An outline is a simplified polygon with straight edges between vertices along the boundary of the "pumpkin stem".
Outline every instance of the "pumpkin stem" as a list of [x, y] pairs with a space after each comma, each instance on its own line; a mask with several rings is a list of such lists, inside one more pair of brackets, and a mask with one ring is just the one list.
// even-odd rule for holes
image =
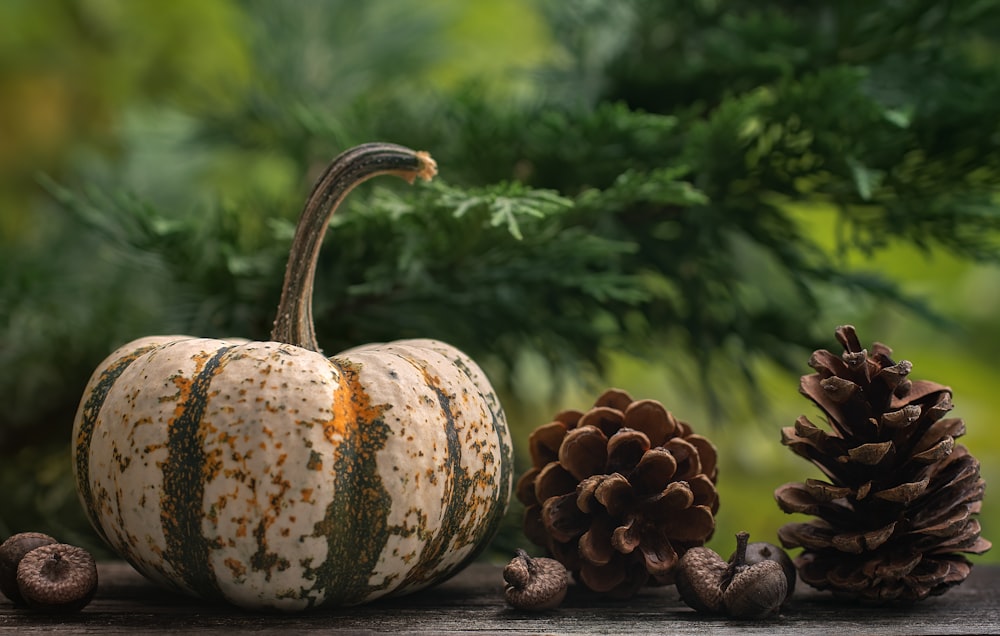
[[292, 244], [280, 300], [271, 336], [272, 340], [290, 344], [318, 352], [320, 348], [316, 339], [312, 314], [312, 301], [315, 272], [320, 248], [332, 215], [353, 188], [370, 178], [384, 174], [396, 175], [412, 183], [417, 176], [429, 181], [436, 173], [436, 164], [427, 152], [418, 152], [396, 144], [380, 143], [368, 143], [349, 149], [334, 158], [314, 186], [301, 214]]

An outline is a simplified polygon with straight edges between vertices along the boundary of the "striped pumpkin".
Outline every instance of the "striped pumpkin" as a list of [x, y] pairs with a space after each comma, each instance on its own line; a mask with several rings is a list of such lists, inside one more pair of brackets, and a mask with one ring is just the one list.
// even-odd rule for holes
[[320, 243], [332, 213], [354, 185], [377, 174], [431, 177], [435, 166], [428, 156], [391, 144], [365, 144], [336, 158], [314, 188], [299, 223], [271, 341], [219, 340], [181, 336], [156, 336], [139, 339], [118, 349], [98, 367], [87, 386], [74, 424], [74, 470], [81, 502], [96, 530], [116, 552], [149, 578], [175, 590], [208, 599], [224, 599], [242, 607], [296, 610], [323, 605], [348, 605], [419, 590], [449, 577], [470, 561], [493, 536], [507, 508], [513, 473], [512, 447], [502, 408], [483, 371], [463, 352], [436, 340], [406, 340], [358, 347], [328, 358], [316, 346], [311, 317], [312, 280]]

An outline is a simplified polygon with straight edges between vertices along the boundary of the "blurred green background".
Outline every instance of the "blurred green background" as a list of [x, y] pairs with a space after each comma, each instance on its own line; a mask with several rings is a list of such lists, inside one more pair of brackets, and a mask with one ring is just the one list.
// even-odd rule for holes
[[[585, 408], [609, 385], [662, 403], [719, 446], [721, 508], [713, 545], [727, 553], [737, 529], [768, 541], [788, 518], [773, 503], [774, 487], [818, 473], [780, 444], [780, 428], [815, 410], [796, 390], [812, 348], [835, 348], [834, 327], [854, 323], [864, 343], [881, 340], [914, 364], [913, 376], [948, 383], [988, 485], [997, 482], [1000, 434], [992, 428], [999, 371], [1000, 121], [1000, 11], [993, 2], [816, 2], [670, 1], [396, 0], [353, 2], [10, 0], [0, 4], [0, 396], [0, 535], [36, 529], [94, 547], [76, 498], [67, 460], [73, 414], [90, 371], [117, 345], [156, 332], [267, 337], [291, 229], [311, 181], [327, 159], [352, 144], [381, 138], [428, 149], [440, 163], [442, 185], [406, 190], [385, 184], [359, 191], [333, 229], [316, 299], [320, 339], [326, 350], [417, 332], [450, 340], [480, 360], [502, 390], [523, 471], [528, 433], [563, 408]], [[984, 537], [995, 540], [1000, 514], [989, 486], [981, 519]], [[496, 544], [497, 555], [521, 544], [516, 506]], [[435, 222], [416, 222], [407, 211], [436, 210]]]

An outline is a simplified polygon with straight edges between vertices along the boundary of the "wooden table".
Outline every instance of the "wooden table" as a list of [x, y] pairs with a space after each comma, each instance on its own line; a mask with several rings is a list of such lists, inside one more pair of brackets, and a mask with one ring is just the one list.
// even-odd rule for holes
[[251, 613], [225, 606], [212, 605], [162, 592], [123, 563], [103, 563], [98, 566], [101, 583], [95, 600], [79, 614], [57, 617], [17, 610], [5, 599], [0, 600], [0, 634], [72, 633], [77, 634], [216, 633], [357, 633], [404, 632], [411, 634], [473, 633], [642, 634], [820, 634], [1000, 634], [1000, 566], [976, 566], [968, 580], [946, 594], [909, 607], [864, 607], [835, 601], [828, 594], [799, 588], [790, 607], [778, 618], [763, 622], [744, 622], [699, 616], [680, 602], [674, 588], [650, 588], [628, 602], [602, 601], [574, 585], [561, 609], [543, 613], [524, 613], [509, 609], [503, 601], [501, 567], [477, 563], [434, 590], [354, 608], [284, 615]]

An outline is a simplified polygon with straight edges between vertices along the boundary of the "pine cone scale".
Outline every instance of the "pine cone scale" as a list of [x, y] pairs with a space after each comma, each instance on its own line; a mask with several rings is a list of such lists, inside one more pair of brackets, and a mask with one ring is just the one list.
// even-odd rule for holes
[[537, 505], [538, 501], [535, 495], [537, 478], [542, 469], [533, 466], [520, 476], [516, 483], [514, 492], [518, 500], [528, 507]]
[[576, 495], [572, 493], [567, 495], [549, 497], [541, 506], [541, 518], [547, 532], [556, 542], [567, 543], [576, 539], [586, 532], [589, 526], [588, 519], [576, 506]]
[[[841, 422], [862, 419], [860, 418], [868, 416], [864, 409], [856, 405], [852, 408], [844, 402], [850, 399], [852, 392], [843, 387], [857, 386], [842, 379], [840, 385], [827, 383], [827, 379], [821, 379], [817, 376], [805, 376], [800, 383], [800, 392], [817, 404], [828, 418], [839, 426]], [[845, 437], [851, 435], [852, 431], [846, 431], [835, 427], [834, 430], [838, 437]]]
[[719, 504], [718, 493], [713, 482], [706, 474], [701, 474], [690, 478], [686, 481], [694, 497], [695, 504], [703, 506], [711, 512], [713, 516], [717, 512]]
[[569, 431], [563, 439], [558, 451], [558, 463], [578, 481], [596, 473], [603, 472], [607, 459], [608, 437], [598, 428], [591, 425], [584, 425]]
[[614, 558], [615, 550], [611, 536], [615, 529], [610, 527], [606, 519], [598, 518], [593, 521], [589, 530], [580, 537], [579, 544], [579, 551], [582, 558], [587, 561], [599, 565], [606, 565]]
[[921, 464], [933, 464], [942, 460], [949, 456], [954, 451], [955, 442], [953, 438], [949, 436], [939, 441], [933, 446], [925, 450], [914, 453], [911, 457], [912, 460]]
[[534, 481], [533, 500], [539, 502], [544, 502], [551, 498], [570, 493], [575, 491], [576, 482], [572, 475], [557, 462], [551, 462], [539, 471]]
[[662, 579], [671, 575], [679, 560], [679, 556], [670, 542], [662, 541], [646, 543], [641, 542], [639, 548], [641, 552], [646, 571], [651, 575]]
[[890, 406], [892, 411], [907, 405], [921, 402], [929, 396], [938, 395], [944, 392], [948, 393], [948, 398], [949, 403], [951, 388], [935, 382], [922, 380], [912, 382], [907, 392], [903, 395], [895, 395]]
[[700, 474], [691, 476], [694, 478], [701, 476], [706, 476], [714, 485], [714, 481], [717, 477], [718, 467], [718, 460], [716, 448], [709, 439], [701, 435], [690, 433], [692, 434], [685, 435], [684, 440], [695, 449], [699, 464]]
[[630, 554], [638, 548], [641, 542], [641, 538], [636, 525], [635, 517], [628, 519], [625, 525], [615, 528], [612, 533], [611, 538], [611, 544], [615, 549], [624, 554]]
[[579, 570], [579, 575], [584, 584], [593, 591], [603, 593], [611, 592], [627, 582], [626, 575], [626, 569], [624, 563], [617, 561], [613, 561], [606, 564], [597, 564], [583, 560]]
[[554, 421], [533, 431], [529, 438], [529, 450], [534, 468], [539, 468], [558, 460], [558, 450], [569, 429], [564, 422]]
[[880, 422], [881, 427], [887, 430], [896, 429], [900, 429], [912, 425], [919, 417], [921, 413], [920, 407], [915, 405], [910, 404], [895, 410], [889, 411], [882, 415]]
[[671, 519], [671, 523], [663, 524], [670, 537], [680, 543], [702, 542], [706, 535], [710, 535], [714, 528], [714, 516], [710, 508], [703, 506], [692, 506], [681, 511]]
[[639, 509], [643, 517], [654, 522], [669, 522], [678, 515], [687, 511], [694, 504], [694, 496], [687, 482], [671, 482], [662, 492], [655, 496], [645, 499], [639, 503]]
[[642, 432], [648, 439], [651, 447], [656, 447], [661, 445], [669, 439], [677, 430], [677, 422], [660, 403], [654, 400], [639, 400], [631, 403], [624, 412], [624, 422], [626, 427]]
[[621, 429], [624, 423], [624, 414], [620, 411], [610, 407], [596, 407], [583, 415], [578, 422], [576, 426], [592, 426], [602, 431], [606, 436], [610, 437], [617, 431]]
[[912, 502], [924, 494], [930, 481], [929, 479], [924, 479], [917, 482], [904, 483], [894, 487], [874, 492], [873, 496], [884, 501], [907, 504]]
[[892, 536], [896, 523], [894, 522], [884, 527], [869, 531], [840, 534], [834, 535], [830, 541], [831, 545], [841, 551], [852, 554], [860, 554], [867, 550], [874, 550], [881, 546]]
[[594, 499], [601, 504], [608, 515], [617, 517], [625, 513], [635, 505], [632, 487], [628, 480], [622, 475], [618, 473], [614, 473], [601, 480], [594, 492]]
[[677, 460], [671, 452], [664, 448], [652, 448], [644, 454], [628, 478], [633, 488], [638, 495], [650, 495], [660, 492], [670, 484], [677, 471]]
[[677, 467], [674, 473], [674, 479], [684, 480], [697, 475], [704, 474], [700, 456], [701, 454], [695, 446], [686, 439], [675, 438], [667, 441], [664, 447], [669, 453], [673, 455], [676, 461]]
[[876, 465], [884, 460], [893, 449], [894, 445], [891, 441], [877, 443], [867, 443], [848, 449], [847, 454], [849, 461], [871, 466]]
[[626, 428], [622, 428], [609, 437], [607, 444], [607, 463], [604, 468], [605, 472], [612, 472], [629, 471], [634, 468], [645, 454], [651, 447], [648, 437], [642, 432]]
[[841, 486], [835, 486], [829, 483], [813, 479], [807, 479], [803, 485], [806, 492], [817, 502], [823, 503], [842, 499], [852, 494], [852, 489]]

